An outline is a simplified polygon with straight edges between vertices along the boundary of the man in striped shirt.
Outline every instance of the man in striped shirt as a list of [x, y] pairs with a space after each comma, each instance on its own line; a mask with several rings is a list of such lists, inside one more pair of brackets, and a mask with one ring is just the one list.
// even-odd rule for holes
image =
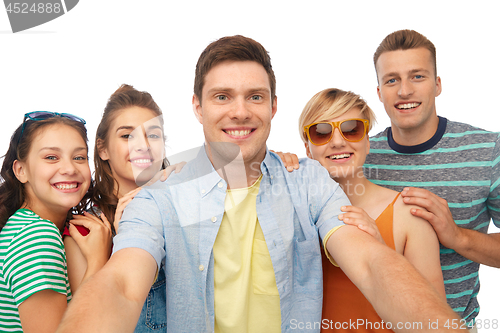
[[436, 73], [436, 53], [434, 45], [425, 37], [415, 31], [401, 30], [388, 35], [382, 42], [375, 53], [374, 60], [378, 81], [377, 93], [391, 120], [391, 126], [374, 137], [370, 138], [371, 148], [365, 164], [365, 175], [375, 183], [400, 191], [406, 203], [416, 205], [421, 208], [412, 210], [412, 214], [423, 218], [433, 225], [441, 244], [441, 262], [448, 303], [471, 327], [479, 311], [477, 296], [479, 289], [478, 269], [480, 264], [500, 267], [500, 234], [487, 234], [490, 219], [500, 227], [500, 141], [498, 133], [489, 132], [464, 124], [451, 121], [437, 115], [435, 99], [441, 92], [441, 81]]

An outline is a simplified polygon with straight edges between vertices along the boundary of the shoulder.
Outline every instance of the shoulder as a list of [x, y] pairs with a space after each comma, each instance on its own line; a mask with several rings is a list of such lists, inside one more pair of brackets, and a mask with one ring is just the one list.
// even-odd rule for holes
[[472, 141], [479, 142], [493, 142], [497, 141], [500, 137], [500, 133], [488, 131], [478, 127], [469, 124], [458, 122], [448, 120], [446, 131], [444, 135], [445, 138], [456, 138], [462, 140]]
[[305, 185], [313, 183], [319, 183], [330, 184], [335, 187], [339, 186], [330, 176], [328, 172], [318, 161], [308, 158], [299, 158], [299, 168], [291, 172], [287, 171], [278, 155], [271, 152], [271, 159], [266, 159], [266, 167], [274, 177], [281, 176], [289, 183]]
[[417, 232], [420, 233], [430, 233], [435, 234], [434, 230], [430, 224], [425, 220], [421, 218], [415, 216], [411, 214], [411, 209], [421, 209], [420, 207], [413, 205], [409, 205], [404, 203], [401, 194], [394, 204], [394, 223], [397, 223], [401, 229], [405, 231], [407, 237], [411, 237], [411, 235]]
[[[31, 251], [34, 249], [49, 248], [55, 249], [58, 252], [64, 251], [64, 248], [61, 234], [57, 227], [50, 221], [42, 219], [35, 214], [31, 212], [31, 214], [18, 214], [17, 217], [22, 216], [22, 219], [16, 221], [19, 223], [18, 228], [12, 229], [12, 237], [9, 246], [10, 252], [14, 249], [22, 250], [23, 249]], [[11, 222], [14, 220], [8, 220]]]
[[50, 221], [41, 218], [30, 210], [20, 209], [10, 217], [5, 226], [2, 232], [9, 233], [13, 238], [26, 237], [31, 237], [41, 232], [42, 234], [47, 236], [54, 235], [60, 238], [60, 233], [57, 227]]

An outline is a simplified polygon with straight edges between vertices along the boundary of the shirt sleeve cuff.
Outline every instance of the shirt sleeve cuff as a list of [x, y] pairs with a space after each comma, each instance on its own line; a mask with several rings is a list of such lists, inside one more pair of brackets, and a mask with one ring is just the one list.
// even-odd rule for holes
[[326, 245], [331, 235], [341, 227], [344, 225], [339, 225], [341, 226], [337, 226], [331, 229], [323, 239], [323, 245], [324, 251], [326, 255], [329, 260], [334, 266], [339, 267], [338, 265], [329, 253], [327, 249]]

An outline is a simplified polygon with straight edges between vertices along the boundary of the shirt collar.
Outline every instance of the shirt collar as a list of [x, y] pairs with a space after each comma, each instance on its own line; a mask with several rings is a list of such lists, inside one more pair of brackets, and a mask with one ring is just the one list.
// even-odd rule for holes
[[404, 146], [399, 144], [394, 141], [391, 127], [388, 128], [387, 134], [387, 138], [389, 146], [396, 152], [406, 154], [410, 154], [421, 153], [430, 149], [434, 147], [440, 141], [444, 134], [446, 130], [447, 124], [447, 119], [443, 117], [438, 116], [439, 120], [438, 128], [432, 138], [425, 142], [424, 143], [412, 146]]
[[[196, 158], [192, 161], [193, 177], [199, 178], [199, 190], [203, 198], [214, 189], [217, 188], [223, 189], [225, 192], [227, 188], [227, 183], [215, 170], [207, 154], [205, 143], [200, 149]], [[280, 159], [277, 155], [269, 151], [266, 146], [266, 154], [263, 161], [260, 166], [261, 171], [263, 175], [263, 179], [268, 179], [272, 185], [273, 179], [272, 172], [272, 168], [276, 166], [276, 158]], [[219, 185], [220, 182], [223, 186]]]

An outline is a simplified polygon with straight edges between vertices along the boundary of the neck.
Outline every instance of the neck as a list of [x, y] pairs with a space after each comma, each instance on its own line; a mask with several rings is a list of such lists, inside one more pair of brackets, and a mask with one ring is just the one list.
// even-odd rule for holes
[[415, 146], [424, 143], [432, 138], [436, 132], [438, 128], [439, 122], [439, 118], [434, 114], [431, 118], [420, 126], [411, 128], [398, 128], [395, 124], [391, 122], [391, 126], [392, 134], [394, 141], [400, 145], [407, 146]]
[[139, 186], [134, 182], [131, 184], [122, 182], [121, 184], [120, 182], [118, 189], [116, 187], [116, 182], [114, 192], [118, 200], [119, 199], [121, 198], [130, 192], [134, 190]]
[[26, 202], [20, 207], [28, 209], [32, 211], [43, 219], [48, 220], [55, 224], [58, 229], [62, 232], [65, 226], [66, 221], [68, 213], [68, 211], [61, 211], [57, 212], [47, 207], [35, 204], [35, 203], [31, 205]]
[[366, 200], [366, 195], [371, 192], [376, 185], [371, 182], [365, 178], [363, 174], [356, 173], [355, 175], [336, 179], [334, 178], [339, 184], [350, 201], [353, 206], [357, 206], [361, 207], [365, 197]]
[[217, 173], [226, 181], [229, 189], [245, 188], [254, 184], [261, 175], [260, 165], [264, 157], [259, 161], [255, 161], [249, 162], [244, 160], [240, 150], [235, 158], [227, 158], [216, 152], [215, 149], [207, 149], [208, 156]]

